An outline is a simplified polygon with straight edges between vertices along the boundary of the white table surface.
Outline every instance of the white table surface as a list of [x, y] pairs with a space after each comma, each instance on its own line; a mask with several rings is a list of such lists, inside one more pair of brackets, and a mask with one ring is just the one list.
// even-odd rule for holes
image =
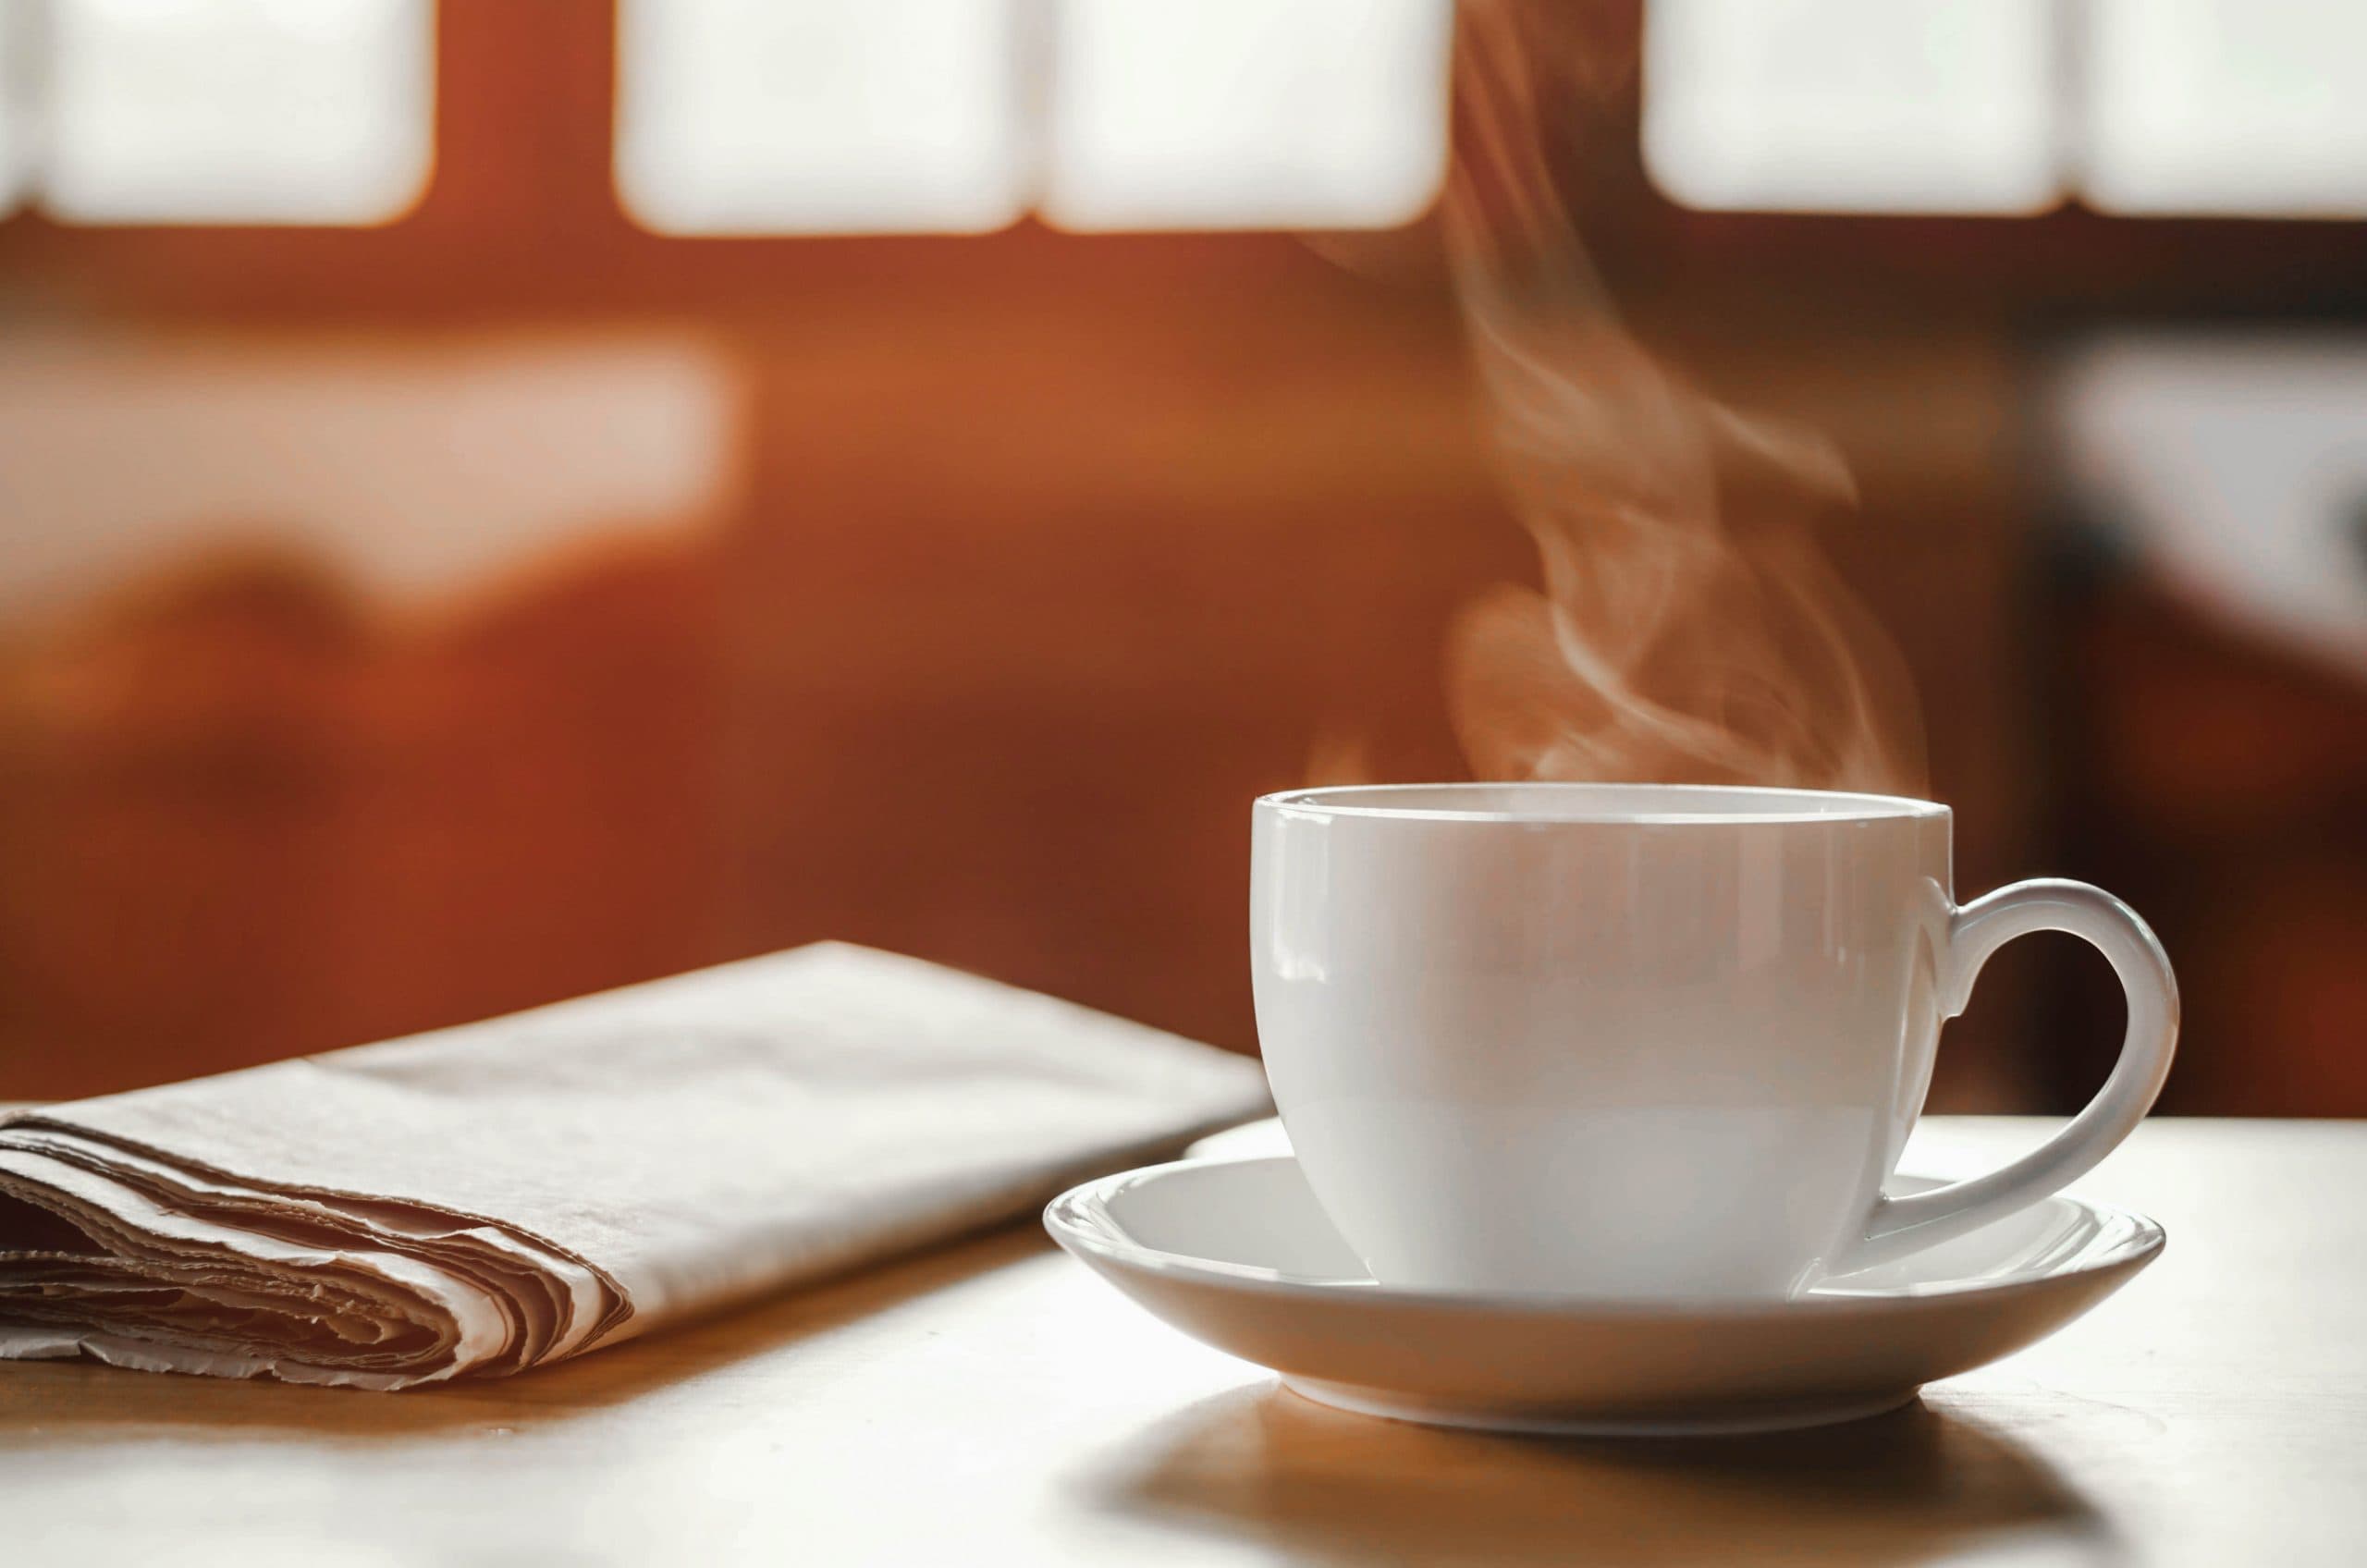
[[[1021, 1227], [526, 1377], [388, 1395], [162, 1377], [77, 1364], [0, 1365], [0, 1562], [1210, 1564], [1367, 1562], [2333, 1564], [2367, 1563], [2367, 1124], [2155, 1121], [2079, 1190], [2154, 1214], [2170, 1232], [2165, 1257], [2087, 1319], [2002, 1364], [1928, 1389], [1919, 1407], [1853, 1426], [1764, 1438], [1629, 1443], [1502, 1438], [1376, 1422], [1305, 1403], [1263, 1373], [1171, 1332]], [[2017, 1119], [1934, 1119], [1907, 1168], [1970, 1170], [2037, 1140], [2046, 1124]]]

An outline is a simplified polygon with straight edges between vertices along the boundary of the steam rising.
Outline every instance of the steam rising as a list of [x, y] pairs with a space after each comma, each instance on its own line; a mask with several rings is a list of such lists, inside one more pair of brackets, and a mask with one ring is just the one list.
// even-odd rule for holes
[[1451, 634], [1447, 680], [1456, 730], [1477, 778], [1756, 784], [1919, 793], [1923, 787], [1921, 730], [1911, 687], [1895, 650], [1818, 552], [1809, 529], [1815, 512], [1856, 498], [1839, 455], [1816, 435], [1744, 417], [1682, 385], [1625, 331], [1555, 193], [1540, 152], [1538, 61], [1551, 55], [1525, 47], [1519, 15], [1501, 0], [1465, 0], [1458, 58], [1460, 130], [1444, 206], [1448, 252], [1510, 493], [1542, 559], [1543, 592], [1505, 586], [1468, 607]]

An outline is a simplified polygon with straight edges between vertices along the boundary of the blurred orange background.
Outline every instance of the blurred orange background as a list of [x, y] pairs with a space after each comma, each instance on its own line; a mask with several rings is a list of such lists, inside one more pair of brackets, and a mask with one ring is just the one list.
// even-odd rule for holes
[[[983, 234], [681, 236], [637, 225], [616, 189], [617, 18], [588, 0], [468, 0], [435, 10], [433, 171], [417, 203], [375, 227], [71, 222], [30, 203], [0, 229], [0, 1098], [86, 1095], [431, 1027], [825, 936], [963, 966], [1240, 1049], [1253, 1049], [1245, 949], [1248, 801], [1318, 774], [1457, 778], [1439, 656], [1455, 606], [1536, 565], [1497, 488], [1429, 222], [1365, 233], [1069, 233], [1030, 216]], [[1643, 8], [1632, 0], [1570, 8], [1568, 46], [1599, 63], [1556, 165], [1604, 273], [1641, 336], [1720, 394], [1824, 429], [1852, 461], [1863, 503], [1826, 543], [1904, 649], [1925, 699], [1934, 794], [1957, 807], [1961, 892], [2038, 873], [2099, 880], [2153, 918], [2182, 973], [2189, 1023], [2165, 1109], [2367, 1115], [2367, 662], [2126, 546], [2110, 435], [2082, 446], [2084, 398], [2116, 396], [2109, 344], [2228, 335], [2367, 358], [2367, 222], [2108, 215], [2072, 201], [2028, 217], [1693, 211], [1659, 192], [1641, 150]], [[2100, 960], [2053, 939], [2009, 950], [1944, 1047], [1933, 1103], [1944, 1109], [2067, 1109], [2103, 1074], [2119, 1007]], [[2357, 487], [2324, 486], [2350, 547], [2321, 570], [2367, 582], [2367, 459]], [[2275, 356], [2228, 383], [2245, 407], [2288, 402]]]

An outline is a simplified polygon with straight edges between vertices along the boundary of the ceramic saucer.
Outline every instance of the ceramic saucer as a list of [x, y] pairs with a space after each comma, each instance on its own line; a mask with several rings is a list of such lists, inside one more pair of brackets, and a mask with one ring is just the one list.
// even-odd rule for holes
[[[1159, 1318], [1211, 1346], [1279, 1372], [1287, 1387], [1313, 1401], [1361, 1413], [1432, 1424], [1527, 1432], [1658, 1435], [1776, 1430], [1873, 1415], [1910, 1401], [1923, 1383], [1977, 1367], [2027, 1345], [2084, 1313], [2148, 1264], [2165, 1244], [2160, 1226], [2136, 1214], [2059, 1195], [1981, 1231], [1877, 1269], [1834, 1278], [1797, 1299], [1768, 1303], [1613, 1302], [1576, 1298], [1462, 1296], [1385, 1288], [1374, 1282], [1326, 1219], [1294, 1160], [1288, 1155], [1163, 1164], [1089, 1182], [1053, 1201], [1044, 1221], [1059, 1243]], [[1938, 1182], [1900, 1176], [1894, 1191], [1923, 1190]]]

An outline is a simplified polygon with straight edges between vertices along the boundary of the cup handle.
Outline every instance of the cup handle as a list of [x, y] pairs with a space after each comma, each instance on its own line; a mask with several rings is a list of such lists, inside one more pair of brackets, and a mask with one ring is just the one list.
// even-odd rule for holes
[[2123, 985], [2128, 1019], [2121, 1050], [2108, 1080], [2084, 1109], [2046, 1144], [1993, 1172], [1911, 1195], [1878, 1197], [1863, 1240], [1841, 1259], [1839, 1269], [1868, 1268], [1961, 1235], [2048, 1196], [2092, 1169], [2136, 1128], [2156, 1098], [2171, 1067], [2178, 1029], [2179, 1005], [2176, 981], [2166, 955], [2152, 930], [2132, 909], [2107, 892], [2077, 880], [2043, 879], [2017, 883], [1964, 905], [1952, 915], [1941, 978], [1942, 1011], [1948, 1018], [1961, 1013], [1982, 965], [2005, 943], [2035, 931], [2062, 931], [2079, 937], [2104, 954]]

